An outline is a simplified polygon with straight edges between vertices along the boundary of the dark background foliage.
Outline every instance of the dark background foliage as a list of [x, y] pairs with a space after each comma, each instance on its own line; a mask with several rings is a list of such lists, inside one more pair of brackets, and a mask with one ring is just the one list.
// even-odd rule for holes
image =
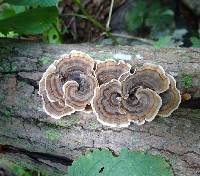
[[[130, 45], [141, 44], [145, 44], [152, 45], [157, 48], [164, 47], [175, 47], [180, 46], [189, 47], [191, 46], [196, 47], [200, 47], [199, 32], [199, 19], [200, 11], [198, 7], [199, 3], [195, 1], [179, 0], [115, 0], [112, 7], [111, 1], [103, 0], [96, 1], [94, 0], [45, 0], [41, 1], [37, 0], [2, 0], [0, 7], [0, 36], [3, 37], [20, 38], [28, 40], [33, 40], [42, 41], [50, 43], [69, 43], [92, 42], [97, 42], [100, 44], [126, 44]], [[111, 21], [108, 20], [109, 12], [112, 11]]]

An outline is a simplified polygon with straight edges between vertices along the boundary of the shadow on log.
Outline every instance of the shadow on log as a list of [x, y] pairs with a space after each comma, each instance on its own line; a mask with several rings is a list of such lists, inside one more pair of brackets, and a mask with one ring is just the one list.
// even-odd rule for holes
[[[31, 169], [44, 171], [52, 175], [62, 175], [67, 173], [67, 168], [72, 162], [76, 158], [88, 150], [96, 148], [107, 148], [118, 154], [121, 148], [126, 147], [132, 150], [140, 150], [149, 152], [155, 154], [161, 155], [171, 162], [175, 175], [180, 176], [196, 176], [200, 175], [200, 73], [200, 50], [196, 49], [157, 49], [139, 46], [134, 47], [124, 46], [96, 46], [91, 44], [69, 45], [51, 45], [13, 40], [0, 40], [0, 145], [1, 143], [0, 157], [4, 160], [19, 163]], [[42, 74], [46, 69], [59, 55], [69, 52], [74, 49], [84, 51], [96, 59], [102, 60], [111, 58], [118, 59], [122, 59], [133, 65], [141, 65], [146, 62], [156, 63], [162, 65], [166, 71], [175, 76], [182, 94], [188, 94], [191, 99], [182, 103], [181, 107], [168, 118], [157, 118], [150, 123], [145, 123], [145, 125], [139, 126], [133, 124], [126, 128], [121, 129], [104, 127], [98, 122], [93, 114], [79, 113], [75, 113], [70, 116], [58, 120], [52, 119], [43, 112], [41, 100], [38, 94], [38, 83]]]

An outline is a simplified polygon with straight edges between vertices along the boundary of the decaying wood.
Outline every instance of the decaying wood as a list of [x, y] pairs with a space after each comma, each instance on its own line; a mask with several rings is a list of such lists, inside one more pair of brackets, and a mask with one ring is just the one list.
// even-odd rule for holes
[[[0, 154], [1, 160], [10, 161], [21, 164], [28, 167], [45, 171], [51, 175], [62, 175], [67, 172], [67, 168], [72, 162], [76, 158], [88, 150], [96, 148], [108, 148], [117, 154], [121, 148], [126, 147], [132, 150], [140, 150], [164, 156], [170, 162], [173, 168], [175, 175], [182, 176], [195, 176], [200, 175], [200, 73], [200, 50], [196, 49], [157, 49], [138, 46], [134, 47], [124, 46], [98, 46], [90, 44], [70, 45], [51, 45], [11, 40], [0, 40], [0, 145]], [[73, 49], [80, 50], [86, 52], [96, 59], [101, 59], [116, 58], [125, 60], [133, 65], [140, 65], [145, 62], [149, 62], [162, 65], [166, 70], [175, 76], [178, 81], [178, 86], [183, 94], [187, 93], [192, 97], [190, 101], [185, 101], [179, 109], [171, 116], [167, 118], [156, 118], [153, 122], [140, 126], [132, 124], [129, 128], [119, 129], [106, 127], [99, 124], [93, 114], [77, 113], [59, 120], [55, 120], [48, 117], [43, 111], [40, 97], [38, 95], [38, 82], [49, 64], [61, 54], [67, 53]]]

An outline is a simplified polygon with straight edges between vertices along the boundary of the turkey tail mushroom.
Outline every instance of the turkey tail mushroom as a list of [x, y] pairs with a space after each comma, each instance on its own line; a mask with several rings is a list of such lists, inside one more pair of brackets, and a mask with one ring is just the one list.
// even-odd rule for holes
[[94, 91], [98, 84], [96, 79], [94, 76], [90, 75], [84, 75], [80, 74], [79, 80], [73, 81], [68, 81], [63, 85], [63, 89], [64, 93], [65, 104], [73, 107], [77, 110], [84, 110], [86, 107], [86, 105], [90, 104], [91, 101], [94, 95]]
[[[145, 123], [145, 119], [147, 121], [151, 121], [154, 119], [158, 112], [162, 104], [162, 100], [159, 94], [167, 90], [169, 87], [170, 82], [168, 77], [166, 75], [164, 70], [161, 66], [148, 63], [147, 63], [142, 66], [142, 67], [138, 69], [132, 74], [130, 73], [131, 74], [126, 73], [125, 76], [121, 75], [123, 76], [119, 79], [122, 80], [122, 84], [121, 82], [122, 87], [122, 106], [123, 108], [126, 112], [129, 120], [135, 122], [133, 123], [141, 124]], [[124, 78], [122, 79], [122, 77], [126, 77]]]
[[136, 88], [135, 92], [132, 92], [127, 99], [124, 99], [122, 96], [122, 107], [125, 111], [129, 120], [130, 121], [131, 121], [140, 125], [145, 123], [145, 120], [149, 122], [153, 120], [156, 116], [162, 104], [162, 101], [159, 95], [154, 91], [148, 88], [145, 89], [141, 87], [137, 89]]
[[95, 89], [95, 93], [94, 97], [92, 101], [92, 105], [93, 111], [96, 115], [97, 116], [97, 120], [104, 125], [112, 127], [127, 127], [130, 123], [125, 113], [121, 111], [120, 104], [122, 103], [120, 102], [121, 96], [121, 86], [120, 82], [116, 80], [112, 80], [112, 81], [105, 84], [103, 84]]
[[180, 92], [176, 87], [176, 81], [172, 75], [168, 74], [167, 75], [170, 81], [170, 84], [169, 89], [162, 93], [160, 95], [162, 99], [162, 105], [158, 113], [159, 116], [166, 117], [170, 116], [172, 112], [176, 110], [181, 102], [181, 97]]
[[64, 116], [69, 115], [70, 115], [75, 112], [74, 108], [69, 106], [66, 106], [64, 102], [57, 102], [59, 101], [53, 102], [49, 101], [48, 97], [45, 95], [43, 95], [43, 108], [46, 113], [47, 114], [53, 118], [58, 119], [59, 119]]
[[64, 100], [63, 98], [58, 101], [54, 101], [50, 100], [48, 94], [47, 96], [46, 85], [46, 78], [47, 76], [53, 74], [55, 70], [55, 66], [54, 65], [50, 65], [46, 72], [43, 74], [42, 78], [39, 83], [39, 90], [38, 94], [42, 96], [43, 104], [43, 108], [46, 113], [47, 114], [53, 118], [58, 119], [59, 119], [64, 116], [72, 114], [74, 112], [74, 108], [65, 105]]
[[147, 63], [141, 67], [131, 72], [131, 66], [123, 61], [108, 60], [103, 62], [95, 61], [88, 55], [82, 52], [73, 50], [69, 55], [61, 55], [60, 59], [56, 60], [49, 67], [43, 75], [39, 83], [39, 93], [42, 97], [44, 111], [53, 118], [58, 119], [77, 111], [91, 112], [91, 109], [95, 113], [99, 122], [110, 127], [128, 127], [131, 121], [139, 125], [145, 123], [145, 121], [151, 121], [155, 118], [157, 114], [164, 117], [168, 116], [179, 106], [181, 99], [179, 90], [176, 87], [176, 80], [170, 75], [165, 73], [164, 69], [158, 65]]
[[132, 74], [131, 74], [124, 79], [124, 81], [122, 81], [122, 92], [123, 96], [128, 96], [130, 92], [131, 91], [138, 87], [148, 88], [155, 91], [155, 92], [159, 94], [167, 90], [169, 87], [170, 82], [168, 77], [166, 75], [164, 70], [161, 66], [153, 64], [147, 63], [142, 66], [142, 67], [138, 69]]
[[73, 50], [69, 55], [62, 55], [60, 59], [54, 61], [49, 67], [43, 75], [42, 79], [40, 80], [39, 87], [39, 93], [43, 98], [43, 105], [45, 112], [49, 115], [54, 118], [59, 118], [77, 111], [83, 110], [86, 106], [92, 99], [94, 95], [94, 90], [97, 85], [97, 81], [94, 75], [94, 60], [88, 55], [82, 52]]
[[99, 83], [99, 85], [110, 82], [113, 79], [119, 79], [120, 76], [126, 72], [129, 72], [131, 68], [130, 64], [126, 63], [123, 61], [117, 61], [119, 62], [112, 60], [105, 60], [107, 61], [97, 63], [95, 73], [97, 79]]
[[93, 71], [95, 61], [94, 63], [94, 61], [90, 56], [85, 53], [78, 51], [75, 50], [71, 51], [69, 55], [66, 54], [61, 56], [61, 58], [55, 61], [54, 60], [54, 65], [55, 65], [57, 70], [62, 77], [62, 81], [65, 82], [68, 80], [73, 80], [74, 74], [90, 74], [94, 75]]

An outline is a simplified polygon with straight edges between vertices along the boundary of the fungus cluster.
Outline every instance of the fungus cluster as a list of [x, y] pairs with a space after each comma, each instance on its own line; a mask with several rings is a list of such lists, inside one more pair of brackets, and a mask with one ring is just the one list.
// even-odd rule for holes
[[58, 119], [64, 116], [69, 115], [77, 111], [87, 111], [91, 107], [96, 116], [98, 121], [104, 125], [112, 127], [127, 127], [131, 121], [139, 125], [153, 120], [156, 115], [167, 117], [179, 106], [181, 99], [180, 92], [176, 87], [176, 81], [171, 75], [167, 74], [161, 66], [148, 63], [144, 64], [142, 67], [134, 69], [129, 64], [122, 61], [106, 60], [108, 61], [95, 61], [88, 55], [82, 52], [77, 51], [73, 51], [68, 55], [64, 55], [49, 66], [39, 83], [39, 93], [42, 97], [43, 101], [43, 107], [46, 113], [52, 117]]

